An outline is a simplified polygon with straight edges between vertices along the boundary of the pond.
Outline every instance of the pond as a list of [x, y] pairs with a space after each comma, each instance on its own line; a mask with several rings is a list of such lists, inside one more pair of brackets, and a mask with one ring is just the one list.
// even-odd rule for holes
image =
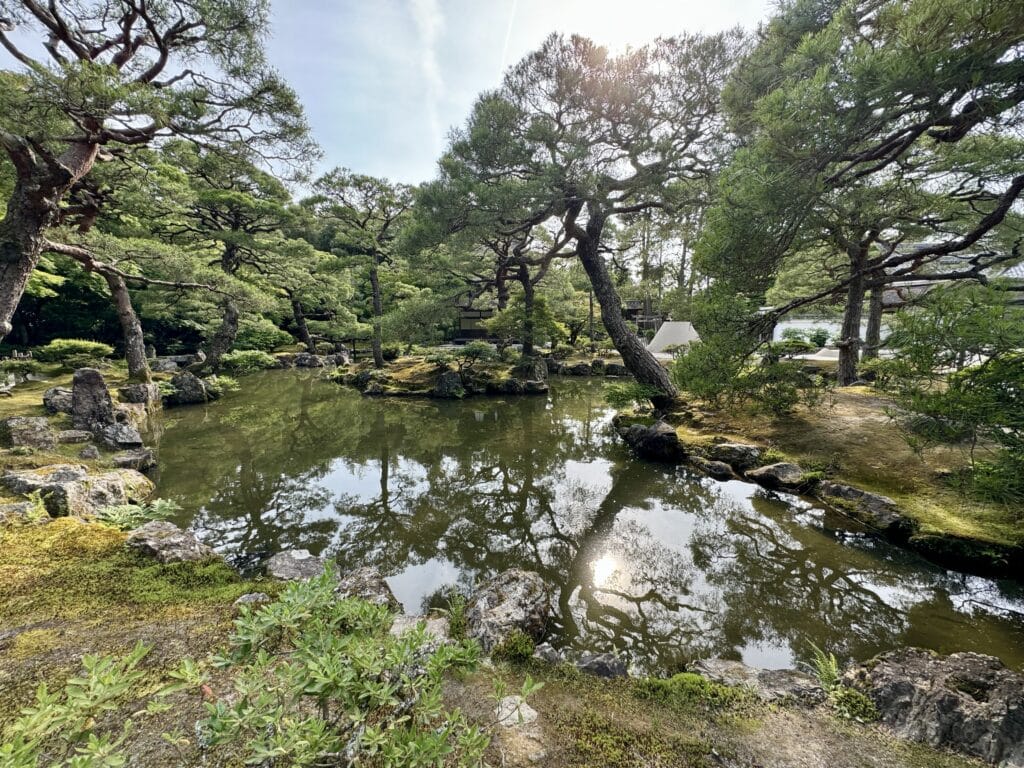
[[809, 658], [812, 643], [858, 661], [897, 646], [918, 645], [944, 652], [971, 650], [994, 654], [1018, 669], [1024, 664], [1024, 592], [1019, 585], [945, 571], [912, 554], [845, 527], [829, 513], [798, 497], [776, 495], [741, 481], [720, 483], [688, 471], [634, 460], [613, 433], [599, 380], [554, 380], [549, 396], [451, 401], [372, 399], [327, 381], [318, 372], [267, 372], [244, 377], [241, 390], [209, 406], [167, 410], [159, 443], [160, 472], [157, 493], [183, 506], [181, 521], [226, 556], [252, 555], [299, 547], [336, 559], [343, 570], [369, 564], [381, 570], [408, 613], [441, 604], [451, 586], [463, 589], [513, 566], [537, 571], [553, 586], [561, 618], [552, 631], [553, 644], [580, 650], [613, 650], [646, 671], [672, 672], [693, 658], [722, 655], [762, 667], [788, 667]]

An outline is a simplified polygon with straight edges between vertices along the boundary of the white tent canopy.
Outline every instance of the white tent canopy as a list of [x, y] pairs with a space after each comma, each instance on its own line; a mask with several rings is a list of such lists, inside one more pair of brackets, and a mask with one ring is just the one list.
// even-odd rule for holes
[[647, 346], [648, 351], [655, 354], [664, 352], [668, 348], [674, 346], [685, 346], [695, 341], [699, 341], [699, 336], [690, 322], [678, 321], [666, 321], [661, 326], [652, 340]]

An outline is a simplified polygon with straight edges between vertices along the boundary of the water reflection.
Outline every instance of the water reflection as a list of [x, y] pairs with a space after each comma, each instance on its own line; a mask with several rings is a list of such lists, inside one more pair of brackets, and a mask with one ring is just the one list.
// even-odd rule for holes
[[386, 574], [399, 599], [412, 611], [450, 584], [465, 589], [506, 567], [535, 569], [556, 588], [560, 619], [554, 633], [560, 642], [583, 649], [617, 651], [647, 667], [670, 670], [698, 655], [726, 655], [766, 666], [787, 666], [808, 656], [811, 642], [857, 659], [908, 642], [945, 651], [970, 649], [994, 653], [1015, 666], [1024, 663], [1024, 600], [1018, 587], [941, 571], [904, 552], [839, 528], [827, 514], [793, 497], [783, 500], [739, 482], [719, 484], [686, 472], [632, 461], [608, 430], [610, 414], [594, 381], [559, 381], [549, 397], [454, 403], [368, 400], [309, 374], [269, 372], [246, 378], [242, 391], [208, 407], [169, 411], [160, 446], [159, 494], [175, 499], [188, 513], [184, 520], [224, 553], [260, 553], [298, 546], [335, 557], [344, 568], [370, 563]]

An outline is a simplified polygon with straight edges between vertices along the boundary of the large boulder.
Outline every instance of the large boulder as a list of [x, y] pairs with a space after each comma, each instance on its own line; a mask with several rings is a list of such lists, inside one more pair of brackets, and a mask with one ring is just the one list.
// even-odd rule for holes
[[457, 399], [461, 398], [465, 395], [465, 391], [460, 374], [456, 371], [444, 371], [439, 376], [431, 393], [432, 397], [448, 399]]
[[128, 450], [120, 452], [111, 457], [114, 466], [120, 468], [129, 468], [144, 472], [152, 468], [157, 464], [152, 450], [148, 448], [138, 448], [133, 450]]
[[720, 684], [748, 688], [763, 700], [771, 702], [780, 701], [794, 701], [810, 704], [817, 704], [826, 700], [827, 694], [815, 677], [809, 674], [791, 669], [759, 669], [734, 660], [714, 658], [696, 661], [693, 665], [692, 671]]
[[544, 358], [546, 370], [548, 375], [557, 375], [561, 373], [565, 367], [563, 362], [552, 357]]
[[626, 664], [618, 657], [611, 653], [588, 653], [581, 656], [576, 662], [576, 667], [581, 671], [602, 678], [626, 677], [629, 673]]
[[124, 403], [140, 404], [147, 405], [153, 402], [159, 402], [160, 398], [160, 393], [159, 386], [154, 383], [135, 383], [118, 388], [119, 399]]
[[6, 472], [2, 480], [14, 494], [25, 495], [39, 491], [49, 514], [55, 517], [71, 515], [76, 516], [91, 514], [106, 506], [143, 502], [154, 490], [154, 484], [140, 472], [130, 469], [119, 469], [97, 474], [90, 474], [85, 466], [62, 464], [33, 469]]
[[335, 596], [340, 599], [357, 598], [373, 604], [386, 607], [393, 611], [401, 611], [401, 605], [383, 577], [376, 569], [369, 567], [362, 567], [349, 572], [341, 577], [335, 590]]
[[74, 371], [72, 391], [72, 419], [74, 428], [94, 431], [99, 428], [115, 423], [114, 406], [104, 377], [98, 370], [91, 368], [82, 368]]
[[325, 367], [325, 360], [318, 355], [303, 352], [296, 354], [294, 360], [295, 367], [306, 368], [320, 368]]
[[140, 449], [143, 445], [143, 440], [138, 430], [130, 424], [119, 422], [96, 427], [93, 433], [102, 444], [114, 450]]
[[64, 444], [83, 444], [88, 443], [92, 440], [94, 436], [92, 432], [87, 430], [63, 430], [56, 433], [57, 443]]
[[547, 364], [543, 358], [539, 357], [524, 357], [516, 364], [512, 370], [512, 376], [520, 380], [539, 381], [547, 380], [548, 370]]
[[895, 501], [886, 496], [865, 491], [856, 487], [824, 480], [816, 488], [816, 495], [831, 506], [850, 517], [896, 541], [906, 541], [916, 531], [916, 523], [902, 513]]
[[46, 417], [11, 417], [0, 421], [0, 444], [11, 447], [28, 447], [50, 449], [56, 445], [57, 438]]
[[708, 447], [708, 458], [728, 464], [738, 472], [743, 473], [757, 466], [760, 462], [763, 450], [757, 446], [742, 443], [730, 442], [722, 442]]
[[174, 391], [164, 396], [164, 404], [168, 406], [179, 406], [205, 403], [212, 399], [204, 381], [190, 371], [182, 371], [173, 376], [170, 383]]
[[1005, 768], [1024, 767], [1024, 675], [1007, 669], [997, 658], [974, 653], [957, 653], [945, 657], [923, 649], [909, 648], [885, 654], [864, 665], [848, 671], [843, 682], [866, 694], [875, 704], [883, 722], [898, 736], [937, 747], [950, 748]]
[[605, 376], [623, 377], [632, 375], [631, 374], [624, 364], [611, 362], [613, 363], [606, 363], [604, 370]]
[[730, 466], [724, 462], [707, 459], [696, 455], [690, 455], [689, 460], [690, 464], [714, 479], [721, 481], [735, 479], [735, 474]]
[[780, 462], [753, 469], [747, 471], [745, 476], [763, 486], [773, 490], [796, 491], [802, 490], [808, 487], [809, 483], [806, 472], [797, 464], [786, 462]]
[[186, 562], [207, 560], [217, 556], [212, 549], [198, 540], [191, 532], [185, 531], [168, 521], [150, 521], [131, 532], [126, 541], [128, 548], [154, 558], [162, 563]]
[[488, 381], [485, 388], [487, 393], [499, 395], [503, 394], [508, 395], [517, 395], [524, 394], [525, 390], [525, 383], [521, 379], [513, 378], [501, 378], [492, 381]]
[[65, 413], [69, 414], [72, 412], [73, 398], [73, 394], [71, 389], [66, 387], [51, 387], [44, 391], [43, 396], [43, 404], [47, 411], [51, 413]]
[[308, 550], [301, 549], [283, 551], [272, 556], [266, 563], [266, 571], [268, 576], [288, 581], [306, 581], [323, 573], [325, 565], [323, 560], [312, 555]]
[[497, 575], [474, 592], [467, 604], [465, 612], [468, 637], [476, 639], [485, 652], [489, 652], [517, 629], [538, 640], [543, 637], [552, 612], [550, 591], [540, 575], [535, 572], [512, 568]]
[[563, 366], [562, 370], [560, 371], [563, 375], [574, 376], [590, 376], [592, 373], [592, 369], [590, 364], [585, 362], [581, 362], [576, 364]]
[[652, 425], [632, 424], [620, 430], [620, 436], [633, 451], [642, 458], [649, 460], [670, 463], [678, 463], [686, 459], [686, 451], [684, 446], [680, 441], [676, 430], [670, 425], [663, 421], [659, 421]]
[[174, 372], [179, 370], [179, 365], [175, 360], [167, 358], [158, 358], [152, 360], [150, 363], [150, 369], [154, 372]]

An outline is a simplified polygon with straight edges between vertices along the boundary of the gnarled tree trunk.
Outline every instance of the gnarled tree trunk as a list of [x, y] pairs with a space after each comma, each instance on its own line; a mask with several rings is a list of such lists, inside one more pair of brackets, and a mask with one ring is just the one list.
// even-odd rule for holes
[[224, 305], [221, 325], [211, 341], [210, 351], [202, 367], [215, 372], [220, 369], [220, 363], [222, 356], [231, 350], [237, 337], [240, 314], [237, 305], [231, 300], [227, 300]]
[[876, 285], [871, 290], [869, 300], [869, 308], [864, 349], [862, 356], [862, 360], [874, 359], [878, 357], [881, 344], [881, 325], [884, 306], [884, 299], [885, 285]]
[[521, 341], [523, 357], [532, 357], [534, 353], [534, 318], [535, 288], [530, 276], [527, 264], [520, 264], [518, 268], [518, 278], [524, 290], [524, 316]]
[[296, 326], [296, 331], [300, 341], [306, 346], [307, 350], [310, 354], [317, 354], [316, 345], [310, 334], [301, 302], [293, 297], [290, 301], [293, 312], [293, 316]]
[[112, 272], [102, 272], [114, 301], [115, 307], [121, 327], [125, 345], [125, 353], [128, 366], [129, 377], [133, 380], [147, 383], [151, 383], [151, 374], [147, 359], [142, 325], [133, 307], [127, 285], [122, 277]]
[[863, 312], [863, 305], [866, 293], [866, 280], [862, 270], [866, 257], [865, 249], [858, 245], [856, 254], [851, 247], [849, 255], [852, 276], [847, 289], [846, 304], [840, 333], [839, 350], [839, 358], [837, 368], [837, 385], [848, 386], [857, 380], [857, 371], [861, 341], [861, 323]]
[[379, 276], [379, 264], [375, 257], [370, 272], [372, 295], [373, 328], [372, 335], [372, 350], [375, 368], [380, 369], [384, 367], [384, 363], [382, 347], [382, 331], [381, 320], [383, 312], [382, 303], [382, 297]]

